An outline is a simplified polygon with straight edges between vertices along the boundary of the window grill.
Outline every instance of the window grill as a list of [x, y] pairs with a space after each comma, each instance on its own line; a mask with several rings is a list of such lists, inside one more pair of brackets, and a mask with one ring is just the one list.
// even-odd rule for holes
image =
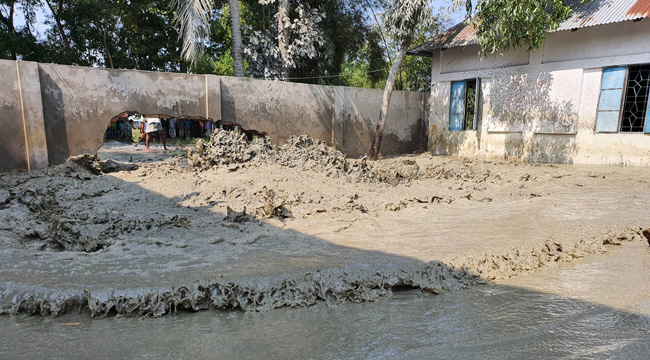
[[650, 65], [641, 65], [639, 66], [630, 66], [628, 72], [628, 77], [621, 121], [620, 132], [643, 132], [646, 119], [648, 103], [648, 99], [650, 91]]

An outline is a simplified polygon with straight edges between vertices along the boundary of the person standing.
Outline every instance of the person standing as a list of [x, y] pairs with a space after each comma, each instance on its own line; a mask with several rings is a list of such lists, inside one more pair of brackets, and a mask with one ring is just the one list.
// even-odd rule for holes
[[208, 138], [211, 137], [212, 131], [212, 122], [209, 118], [205, 123], [205, 129], [206, 135]]
[[129, 119], [125, 127], [125, 132], [126, 140], [128, 143], [132, 143], [133, 139], [132, 140], [133, 134], [132, 135], [133, 125], [133, 120], [131, 120]]
[[191, 121], [188, 119], [187, 118], [184, 122], [184, 125], [185, 137], [189, 137], [190, 138], [192, 137], [191, 130]]
[[157, 133], [161, 140], [163, 144], [164, 150], [167, 150], [166, 146], [165, 135], [163, 131], [163, 127], [160, 118], [155, 115], [147, 118], [145, 143], [146, 145], [145, 152], [149, 152], [150, 137], [151, 137], [153, 133]]
[[147, 119], [143, 117], [141, 117], [140, 120], [140, 135], [138, 140], [135, 145], [136, 148], [145, 137], [146, 135], [146, 127]]
[[174, 117], [173, 117], [169, 119], [169, 133], [171, 138], [176, 138], [176, 127], [177, 119]]

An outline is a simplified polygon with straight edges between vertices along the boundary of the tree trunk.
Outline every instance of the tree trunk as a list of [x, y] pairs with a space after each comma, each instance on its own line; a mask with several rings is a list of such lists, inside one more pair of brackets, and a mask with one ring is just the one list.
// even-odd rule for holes
[[283, 79], [287, 77], [286, 65], [287, 61], [287, 43], [289, 35], [288, 30], [284, 25], [285, 19], [288, 19], [289, 13], [288, 8], [289, 10], [288, 0], [278, 0], [278, 43], [282, 59], [282, 77]]
[[108, 45], [106, 37], [106, 31], [102, 23], [101, 22], [99, 23], [100, 25], [99, 30], [101, 31], [103, 46], [104, 44], [105, 54], [108, 60], [109, 67], [112, 69], [114, 68], [111, 54]]
[[239, 0], [228, 0], [229, 4], [230, 12], [231, 23], [232, 39], [232, 55], [234, 63], [234, 72], [236, 77], [244, 77], [244, 69], [242, 53], [242, 47], [243, 49], [242, 41], [240, 21]]
[[17, 53], [16, 49], [17, 45], [17, 36], [14, 25], [14, 23], [15, 1], [11, 1], [8, 21], [9, 19], [9, 30], [12, 34], [11, 49], [12, 56], [12, 60], [17, 60]]
[[370, 1], [366, 0], [366, 5], [369, 10], [373, 15], [376, 24], [380, 35], [384, 44], [384, 47], [386, 52], [387, 58], [391, 61], [393, 60], [390, 54], [388, 43], [386, 40], [382, 27], [372, 6], [369, 2]]
[[61, 20], [61, 14], [63, 10], [64, 0], [60, 0], [58, 7], [58, 11], [55, 13], [54, 8], [49, 0], [46, 0], [46, 3], [53, 15], [55, 20], [57, 29], [60, 34], [66, 50], [70, 51], [70, 42], [66, 34], [63, 26]]
[[377, 123], [372, 144], [369, 153], [369, 158], [374, 161], [377, 160], [385, 126], [386, 117], [388, 112], [391, 98], [397, 74], [411, 43], [411, 39], [409, 38], [403, 42], [399, 53], [392, 65], [386, 84], [383, 97], [382, 107], [380, 111], [378, 123]]

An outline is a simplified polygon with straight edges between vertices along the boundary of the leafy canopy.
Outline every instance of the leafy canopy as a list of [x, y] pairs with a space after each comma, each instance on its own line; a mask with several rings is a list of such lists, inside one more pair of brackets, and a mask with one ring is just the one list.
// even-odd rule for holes
[[429, 29], [437, 23], [437, 17], [435, 17], [430, 4], [430, 0], [395, 0], [389, 1], [386, 5], [386, 9], [383, 14], [383, 21], [389, 36], [402, 43], [407, 42], [411, 42], [415, 33], [420, 29]]
[[[567, 19], [572, 15], [573, 11], [566, 0], [479, 0], [474, 15], [469, 18], [469, 22], [476, 28], [478, 41], [481, 48], [481, 56], [498, 53], [502, 54], [511, 48], [526, 47], [530, 51], [538, 49], [547, 37], [549, 32], [558, 28], [561, 22]], [[472, 8], [472, 0], [467, 0], [466, 5], [469, 12]], [[582, 0], [581, 2], [589, 2], [594, 0]]]

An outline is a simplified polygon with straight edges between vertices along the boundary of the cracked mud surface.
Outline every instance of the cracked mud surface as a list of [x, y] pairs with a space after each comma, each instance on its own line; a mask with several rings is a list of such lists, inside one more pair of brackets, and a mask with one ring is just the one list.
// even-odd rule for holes
[[90, 157], [80, 157], [41, 172], [0, 174], [0, 313], [60, 314], [81, 309], [96, 315], [161, 315], [180, 310], [222, 309], [265, 310], [286, 306], [308, 306], [319, 302], [372, 301], [399, 287], [413, 287], [436, 293], [505, 278], [592, 253], [599, 253], [623, 241], [645, 241], [640, 232], [650, 226], [650, 169], [634, 168], [539, 165], [424, 155], [389, 158], [375, 163], [341, 158], [334, 150], [300, 137], [271, 155], [196, 166], [195, 154], [144, 161], [141, 157], [110, 151], [111, 161], [96, 162]]

